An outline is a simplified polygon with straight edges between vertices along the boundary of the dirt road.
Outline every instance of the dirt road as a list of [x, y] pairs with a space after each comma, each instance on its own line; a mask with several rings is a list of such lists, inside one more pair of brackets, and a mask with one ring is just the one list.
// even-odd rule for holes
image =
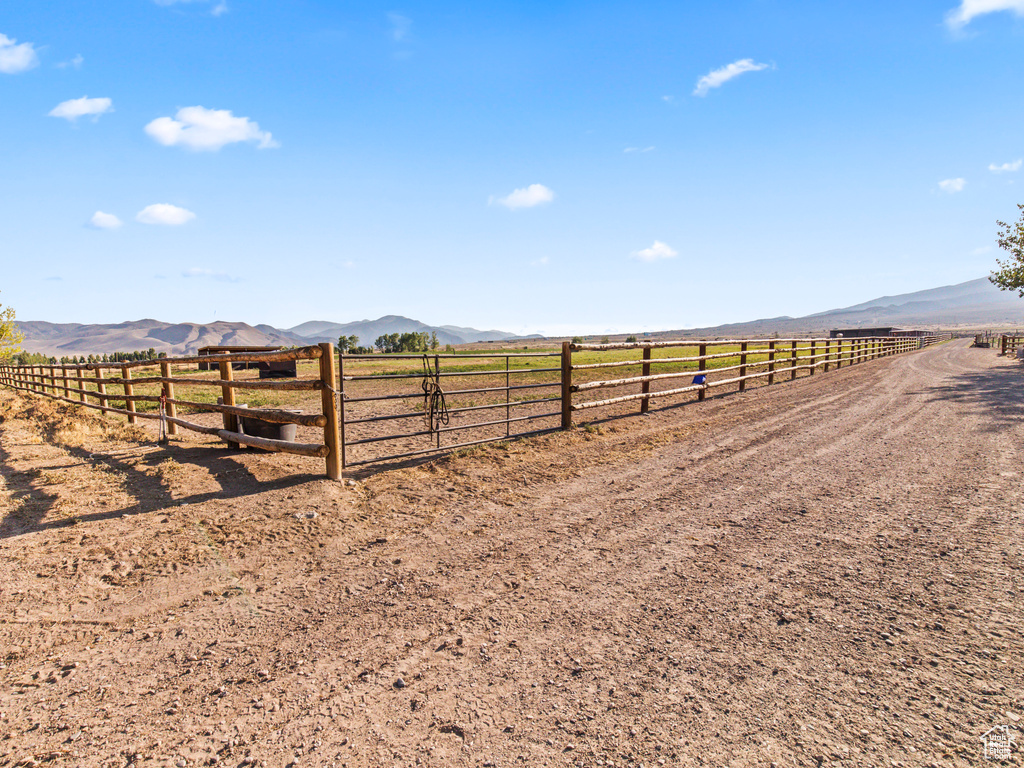
[[1017, 363], [959, 341], [818, 376], [363, 478], [354, 488], [316, 479], [318, 464], [186, 444], [159, 448], [128, 429], [8, 392], [0, 393], [0, 585], [0, 645], [8, 649], [0, 674], [0, 765], [80, 765], [599, 766], [984, 765], [981, 736], [995, 725], [1023, 726], [1021, 444], [1024, 437], [1024, 372]]

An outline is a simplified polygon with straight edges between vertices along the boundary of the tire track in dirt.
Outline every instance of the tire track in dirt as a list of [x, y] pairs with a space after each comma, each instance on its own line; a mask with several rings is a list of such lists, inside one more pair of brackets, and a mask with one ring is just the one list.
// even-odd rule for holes
[[[551, 451], [580, 449], [575, 478], [513, 488], [500, 468], [498, 449], [370, 480], [365, 511], [338, 510], [361, 518], [349, 531], [302, 523], [314, 548], [265, 565], [240, 597], [189, 597], [169, 620], [151, 612], [135, 633], [115, 632], [71, 678], [101, 688], [120, 659], [122, 691], [105, 688], [106, 720], [85, 717], [95, 747], [147, 761], [194, 764], [247, 755], [270, 765], [299, 764], [558, 765], [978, 764], [977, 736], [1007, 710], [1019, 712], [1021, 676], [1011, 663], [1021, 650], [1020, 496], [1014, 482], [1020, 426], [982, 402], [949, 396], [963, 375], [994, 381], [1011, 369], [990, 353], [953, 344], [656, 415], [581, 444], [572, 435], [545, 443]], [[9, 749], [62, 748], [54, 715], [40, 731], [21, 713], [12, 716]], [[60, 681], [18, 694], [33, 707], [55, 704]], [[446, 468], [479, 478], [469, 495], [437, 489], [454, 476]], [[89, 686], [69, 707], [81, 716], [99, 695]], [[649, 437], [653, 451], [634, 450]], [[542, 467], [543, 456], [521, 459]]]

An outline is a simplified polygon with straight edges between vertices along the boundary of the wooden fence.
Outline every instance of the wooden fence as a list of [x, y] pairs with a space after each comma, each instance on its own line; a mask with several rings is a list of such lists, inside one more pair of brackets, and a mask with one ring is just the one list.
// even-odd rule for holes
[[999, 343], [1000, 345], [1000, 354], [1005, 356], [1009, 353], [1014, 353], [1024, 345], [1024, 336], [1019, 335], [1001, 334]]
[[[950, 338], [950, 333], [941, 335], [850, 338], [801, 338], [760, 340], [670, 341], [600, 344], [564, 343], [562, 357], [562, 427], [569, 428], [573, 412], [639, 401], [641, 413], [647, 413], [652, 399], [695, 393], [698, 400], [704, 400], [707, 392], [717, 388], [735, 386], [740, 393], [746, 389], [748, 382], [772, 384], [779, 380], [793, 380], [802, 372], [811, 375], [878, 358], [917, 350]], [[581, 351], [608, 352], [639, 349], [642, 357], [580, 364], [573, 364], [572, 353]], [[640, 366], [640, 375], [573, 383], [573, 373]], [[637, 384], [640, 391], [593, 399], [573, 398], [574, 394], [635, 388]], [[654, 349], [691, 349], [697, 353], [656, 358], [652, 354]], [[664, 367], [676, 368], [659, 374], [651, 371]], [[652, 385], [667, 384], [668, 388], [652, 390]], [[670, 385], [687, 379], [691, 381], [681, 386]]]
[[[653, 399], [693, 397], [703, 401], [708, 392], [729, 387], [743, 393], [749, 386], [773, 384], [919, 349], [949, 339], [951, 334], [924, 336], [659, 341], [603, 344], [564, 343], [560, 352], [465, 355], [336, 355], [331, 343], [274, 352], [222, 354], [115, 363], [64, 365], [0, 366], [0, 384], [125, 417], [133, 424], [140, 418], [161, 420], [171, 436], [181, 428], [218, 437], [234, 449], [244, 445], [273, 451], [325, 458], [327, 477], [339, 480], [343, 467], [394, 460], [571, 427], [574, 413], [603, 408], [605, 419], [628, 414], [622, 405], [637, 402], [641, 413], [648, 413]], [[236, 390], [315, 391], [320, 395], [318, 412], [308, 413], [276, 407], [247, 407], [236, 403]], [[315, 376], [290, 380], [234, 378], [234, 363], [315, 361]], [[323, 434], [322, 442], [310, 443], [245, 434], [248, 420], [294, 425]], [[217, 363], [220, 378], [194, 378], [173, 369], [202, 363]], [[180, 418], [178, 411], [221, 413], [221, 424], [200, 424]], [[221, 400], [213, 404], [211, 396], [177, 398], [176, 388], [217, 390]], [[1012, 344], [1024, 343], [1024, 337], [1003, 337], [1005, 348]], [[135, 375], [137, 370], [156, 367], [160, 375]], [[442, 434], [456, 433], [456, 442], [442, 443]], [[423, 427], [408, 427], [408, 419], [424, 419]], [[385, 447], [385, 455], [368, 451], [376, 446]], [[360, 362], [376, 369], [359, 373]], [[361, 383], [371, 386], [367, 393], [356, 390]], [[116, 371], [119, 375], [106, 378], [104, 371]]]
[[[0, 366], [0, 384], [110, 413], [123, 414], [133, 425], [139, 419], [161, 420], [165, 425], [168, 435], [177, 435], [179, 427], [220, 438], [233, 448], [244, 445], [272, 451], [325, 458], [327, 477], [339, 480], [342, 467], [338, 412], [334, 386], [337, 374], [333, 344], [325, 344], [275, 352], [222, 354], [114, 363], [93, 363], [81, 365], [62, 365]], [[275, 408], [251, 408], [236, 405], [236, 390], [319, 390], [321, 394], [321, 413], [309, 414]], [[311, 379], [281, 380], [234, 380], [234, 363], [297, 361], [319, 360], [319, 377]], [[242, 420], [249, 419], [276, 424], [293, 424], [323, 429], [323, 443], [302, 443], [245, 434]], [[176, 385], [220, 390], [220, 403], [178, 399], [175, 392]], [[174, 366], [197, 366], [200, 362], [219, 365], [219, 379], [174, 376]], [[201, 425], [178, 417], [178, 408], [222, 413], [222, 426]], [[159, 384], [159, 394], [136, 394], [135, 388]], [[157, 403], [159, 413], [143, 412], [136, 406], [140, 403]], [[157, 367], [161, 375], [135, 376], [134, 371]], [[118, 376], [106, 377], [104, 371], [117, 371]], [[123, 402], [123, 407], [110, 406], [111, 401]]]

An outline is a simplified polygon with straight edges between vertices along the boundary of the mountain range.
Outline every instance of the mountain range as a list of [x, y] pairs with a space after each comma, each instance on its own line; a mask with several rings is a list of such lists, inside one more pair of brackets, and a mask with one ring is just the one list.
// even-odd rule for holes
[[814, 334], [837, 328], [892, 327], [915, 328], [983, 328], [1000, 329], [1024, 326], [1024, 300], [1012, 291], [1001, 291], [985, 277], [962, 283], [893, 296], [885, 296], [848, 307], [830, 310], [796, 318], [786, 316], [735, 323], [711, 327], [686, 329], [685, 335], [695, 337], [744, 337], [778, 333], [782, 335]]
[[376, 319], [342, 324], [324, 321], [310, 321], [286, 330], [263, 324], [254, 326], [241, 322], [187, 323], [173, 324], [150, 319], [113, 324], [57, 324], [41, 321], [18, 321], [17, 325], [24, 335], [23, 348], [29, 351], [58, 357], [153, 349], [157, 352], [166, 352], [169, 356], [193, 354], [200, 348], [207, 346], [285, 346], [314, 344], [323, 341], [336, 342], [340, 335], [357, 336], [361, 345], [370, 346], [378, 336], [389, 333], [421, 332], [436, 333], [440, 344], [457, 344], [515, 338], [514, 334], [494, 330], [488, 331], [452, 326], [431, 326], [406, 317], [391, 315]]
[[[25, 336], [24, 349], [57, 357], [152, 349], [172, 355], [194, 354], [202, 346], [279, 346], [303, 345], [336, 340], [342, 335], [358, 337], [361, 345], [370, 346], [380, 334], [414, 332], [436, 333], [441, 344], [456, 344], [520, 338], [511, 333], [454, 326], [432, 326], [407, 317], [389, 315], [377, 319], [345, 323], [310, 321], [288, 329], [228, 322], [173, 324], [150, 319], [106, 325], [56, 324], [39, 321], [17, 322]], [[890, 326], [932, 328], [1010, 328], [1024, 326], [1024, 301], [1013, 292], [1002, 292], [983, 277], [972, 281], [900, 295], [882, 297], [848, 307], [795, 318], [786, 316], [709, 327], [659, 332], [648, 335], [663, 337], [682, 335], [693, 337], [750, 337], [776, 333], [783, 335], [819, 333], [835, 328]]]

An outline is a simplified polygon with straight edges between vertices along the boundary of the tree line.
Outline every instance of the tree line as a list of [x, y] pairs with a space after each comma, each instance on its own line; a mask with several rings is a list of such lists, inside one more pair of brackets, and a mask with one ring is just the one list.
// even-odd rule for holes
[[376, 350], [382, 353], [424, 353], [438, 349], [440, 345], [436, 332], [409, 332], [405, 333], [397, 333], [383, 334], [376, 339], [372, 347], [358, 346], [359, 336], [340, 336], [337, 345], [341, 353], [358, 354], [371, 354]]
[[87, 356], [63, 356], [59, 358], [31, 352], [22, 351], [12, 355], [10, 359], [13, 364], [20, 365], [75, 365], [97, 363], [115, 363], [162, 359], [168, 357], [165, 352], [156, 353], [155, 349], [151, 348], [147, 350], [139, 350], [128, 352], [116, 352], [99, 355], [91, 354]]

